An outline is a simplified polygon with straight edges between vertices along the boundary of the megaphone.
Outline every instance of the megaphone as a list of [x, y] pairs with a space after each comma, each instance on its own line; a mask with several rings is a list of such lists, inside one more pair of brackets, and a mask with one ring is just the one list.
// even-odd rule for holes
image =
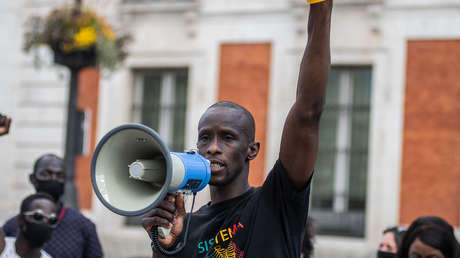
[[91, 161], [91, 182], [96, 195], [103, 205], [113, 212], [125, 216], [136, 216], [146, 213], [160, 204], [168, 192], [187, 191], [195, 193], [203, 189], [209, 182], [211, 175], [209, 161], [197, 153], [193, 152], [180, 153], [176, 152], [171, 152], [155, 131], [143, 124], [125, 124], [111, 130], [103, 137], [97, 145]]

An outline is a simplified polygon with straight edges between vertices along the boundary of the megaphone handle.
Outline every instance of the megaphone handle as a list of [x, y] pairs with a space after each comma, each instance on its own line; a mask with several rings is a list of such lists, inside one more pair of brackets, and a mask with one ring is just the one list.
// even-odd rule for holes
[[171, 229], [163, 227], [158, 227], [157, 232], [158, 230], [158, 234], [160, 238], [166, 238], [170, 233]]
[[[186, 224], [185, 231], [182, 232], [182, 234], [185, 234], [182, 240], [182, 241], [177, 244], [175, 249], [171, 251], [169, 251], [165, 249], [160, 245], [158, 240], [160, 228], [156, 226], [152, 227], [152, 238], [151, 246], [153, 251], [161, 253], [163, 255], [168, 256], [172, 256], [177, 254], [183, 250], [187, 242], [189, 227], [191, 219], [191, 215], [187, 218], [186, 216]], [[195, 202], [196, 192], [193, 192], [193, 196], [191, 208], [190, 214], [193, 210], [194, 204]], [[169, 236], [169, 231], [168, 234]]]
[[[158, 227], [158, 234], [160, 238], [166, 238], [170, 233], [171, 229], [169, 228], [162, 227]], [[189, 195], [191, 195], [191, 193], [184, 192], [183, 199], [184, 197], [184, 203], [187, 203]], [[177, 194], [176, 192], [175, 194]]]

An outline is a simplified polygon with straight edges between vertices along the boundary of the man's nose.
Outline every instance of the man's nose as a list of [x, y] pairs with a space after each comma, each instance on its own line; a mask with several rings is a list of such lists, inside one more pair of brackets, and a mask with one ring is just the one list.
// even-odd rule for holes
[[213, 139], [208, 146], [207, 151], [210, 154], [220, 153], [221, 152], [218, 141], [217, 137]]

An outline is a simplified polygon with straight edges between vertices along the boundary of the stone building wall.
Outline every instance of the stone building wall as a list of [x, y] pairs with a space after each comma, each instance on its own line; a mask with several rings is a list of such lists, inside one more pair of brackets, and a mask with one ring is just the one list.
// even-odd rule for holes
[[[130, 55], [121, 69], [109, 76], [102, 75], [99, 92], [98, 139], [115, 126], [132, 121], [133, 70], [139, 68], [172, 67], [189, 67], [188, 115], [186, 121], [186, 147], [195, 147], [197, 123], [202, 112], [218, 98], [220, 47], [224, 44], [270, 43], [271, 47], [267, 117], [265, 168], [272, 167], [277, 157], [283, 121], [295, 96], [298, 68], [306, 37], [306, 8], [303, 0], [265, 0], [249, 1], [245, 0], [155, 1], [87, 0], [88, 4], [94, 5], [112, 22], [131, 33], [135, 40], [130, 47]], [[322, 236], [316, 238], [316, 257], [373, 257], [382, 228], [400, 223], [408, 223], [416, 214], [407, 215], [404, 191], [406, 179], [404, 154], [405, 142], [403, 134], [406, 122], [410, 122], [405, 104], [408, 63], [416, 62], [407, 51], [408, 41], [460, 39], [460, 3], [450, 0], [429, 1], [395, 0], [335, 0], [332, 30], [332, 64], [349, 66], [358, 65], [372, 65], [372, 86], [367, 199], [365, 238]], [[4, 221], [17, 212], [20, 199], [33, 191], [27, 180], [34, 158], [43, 153], [52, 152], [62, 156], [64, 148], [68, 74], [64, 69], [52, 65], [50, 52], [44, 49], [40, 52], [46, 63], [39, 71], [34, 68], [31, 56], [21, 52], [23, 22], [29, 14], [44, 14], [52, 8], [69, 1], [18, 0], [1, 2], [0, 8], [0, 32], [5, 35], [0, 42], [3, 58], [0, 71], [0, 112], [13, 116], [13, 126], [9, 136], [0, 138], [0, 169], [5, 177], [0, 182], [2, 205], [0, 209], [0, 220]], [[110, 212], [93, 196], [91, 209], [82, 211], [95, 222], [107, 257], [150, 257], [149, 239], [140, 227], [125, 226], [125, 219]], [[460, 220], [457, 208], [448, 219], [454, 224]], [[199, 206], [208, 200], [208, 192], [203, 190], [200, 194]], [[441, 183], [439, 189], [445, 188]]]

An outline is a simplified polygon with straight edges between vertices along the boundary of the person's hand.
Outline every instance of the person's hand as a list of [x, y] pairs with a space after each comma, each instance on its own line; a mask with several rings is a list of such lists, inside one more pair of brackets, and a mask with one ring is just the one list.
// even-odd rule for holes
[[2, 136], [8, 134], [10, 126], [12, 119], [10, 117], [0, 114], [0, 136]]
[[183, 230], [186, 215], [184, 203], [184, 198], [182, 193], [180, 193], [176, 196], [172, 194], [168, 194], [165, 199], [161, 202], [159, 206], [143, 216], [142, 221], [143, 226], [150, 238], [151, 235], [152, 227], [157, 226], [171, 229], [170, 234], [164, 238], [160, 238], [158, 239], [161, 246], [166, 249], [172, 247], [176, 242], [180, 236]]

